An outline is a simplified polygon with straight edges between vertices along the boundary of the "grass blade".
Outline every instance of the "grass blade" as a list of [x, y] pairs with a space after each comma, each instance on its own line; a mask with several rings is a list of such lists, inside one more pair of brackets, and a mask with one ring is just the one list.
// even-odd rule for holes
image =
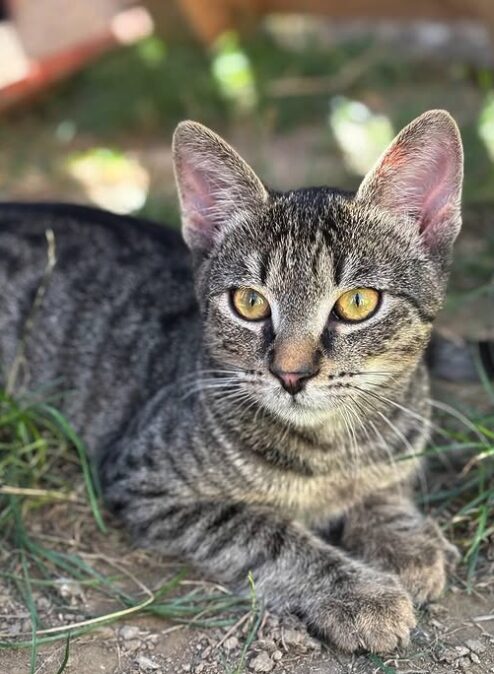
[[68, 663], [70, 651], [70, 641], [71, 637], [70, 632], [67, 636], [64, 654], [61, 664], [56, 673], [57, 674], [62, 674], [66, 667]]
[[89, 503], [95, 520], [99, 528], [104, 533], [108, 532], [102, 517], [98, 502], [95, 483], [89, 463], [86, 450], [84, 444], [74, 431], [63, 415], [50, 405], [40, 405], [40, 409], [46, 412], [55, 422], [70, 442], [76, 448], [82, 468]]

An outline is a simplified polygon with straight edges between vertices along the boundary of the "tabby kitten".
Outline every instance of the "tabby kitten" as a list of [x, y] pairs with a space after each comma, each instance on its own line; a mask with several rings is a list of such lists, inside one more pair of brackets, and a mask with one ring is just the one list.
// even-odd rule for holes
[[[314, 633], [344, 650], [387, 651], [407, 642], [415, 622], [413, 602], [421, 604], [440, 595], [456, 553], [432, 520], [422, 516], [413, 503], [412, 488], [429, 431], [428, 381], [423, 359], [433, 320], [443, 300], [453, 244], [461, 225], [462, 146], [457, 126], [445, 111], [430, 111], [403, 130], [353, 195], [327, 188], [302, 189], [281, 193], [267, 189], [247, 164], [217, 135], [194, 121], [179, 124], [174, 137], [175, 165], [187, 251], [176, 234], [151, 224], [89, 208], [71, 206], [3, 204], [0, 209], [0, 355], [6, 378], [15, 371], [17, 387], [64, 393], [60, 406], [86, 441], [95, 460], [108, 505], [128, 524], [137, 542], [186, 559], [206, 573], [238, 591], [245, 591], [250, 570], [258, 593], [272, 607], [296, 613]], [[47, 271], [46, 231], [57, 263]]]

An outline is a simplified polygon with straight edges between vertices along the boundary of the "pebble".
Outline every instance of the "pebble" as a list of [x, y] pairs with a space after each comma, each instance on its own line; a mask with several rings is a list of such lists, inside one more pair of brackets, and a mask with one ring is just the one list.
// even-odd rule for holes
[[465, 646], [457, 646], [455, 648], [457, 655], [458, 658], [468, 656], [470, 652], [470, 649]]
[[143, 655], [139, 655], [136, 659], [138, 665], [143, 669], [147, 671], [155, 671], [159, 669], [160, 665], [152, 660], [148, 657]]
[[[450, 664], [454, 663], [460, 656], [456, 650], [448, 648], [440, 653], [439, 656], [440, 661], [443, 662]], [[466, 648], [467, 652], [468, 654], [468, 648], [467, 650]]]
[[474, 664], [480, 664], [480, 659], [478, 655], [476, 653], [472, 652], [470, 654], [470, 658]]
[[274, 661], [276, 661], [276, 662], [281, 660], [283, 656], [282, 652], [279, 650], [275, 650], [271, 656]]
[[227, 651], [232, 651], [238, 649], [240, 645], [239, 639], [235, 636], [230, 636], [224, 641], [223, 646]]
[[255, 672], [266, 673], [271, 672], [274, 667], [274, 663], [271, 659], [266, 652], [262, 652], [252, 659], [249, 664], [249, 668]]
[[289, 648], [291, 647], [296, 648], [300, 651], [305, 652], [308, 650], [317, 651], [321, 650], [321, 643], [309, 636], [306, 632], [290, 629], [283, 631], [283, 639], [280, 641]]
[[98, 638], [107, 639], [114, 639], [115, 635], [115, 629], [111, 627], [107, 626], [108, 627], [102, 627], [98, 629]]
[[22, 621], [17, 621], [9, 626], [9, 634], [14, 635], [12, 636], [22, 633], [23, 631], [22, 627], [23, 627]]
[[444, 624], [439, 621], [435, 619], [432, 619], [429, 621], [431, 625], [440, 631], [444, 631], [446, 628]]
[[46, 611], [50, 609], [51, 605], [50, 601], [46, 597], [42, 596], [38, 598], [37, 598], [35, 602], [37, 607], [40, 611]]
[[467, 669], [471, 667], [472, 664], [470, 659], [467, 657], [463, 657], [458, 660], [458, 662], [459, 666], [463, 669]]
[[127, 640], [125, 643], [125, 650], [127, 651], [134, 652], [138, 650], [142, 646], [142, 642], [138, 639], [130, 639], [132, 640]]
[[253, 647], [259, 650], [264, 650], [268, 652], [268, 653], [272, 653], [277, 650], [276, 643], [271, 639], [260, 639], [253, 643]]
[[138, 627], [129, 625], [124, 625], [126, 626], [121, 627], [119, 631], [119, 635], [124, 641], [136, 639], [139, 636], [140, 632]]
[[283, 637], [284, 643], [288, 646], [297, 646], [303, 643], [304, 639], [303, 633], [296, 630], [290, 629], [286, 629], [283, 633]]
[[71, 604], [75, 604], [79, 600], [84, 600], [84, 595], [81, 584], [73, 579], [67, 578], [62, 578], [57, 580], [57, 587], [58, 591], [62, 598], [69, 600]]
[[199, 663], [195, 668], [195, 674], [202, 674], [202, 673], [206, 667], [205, 663]]
[[486, 647], [482, 642], [481, 640], [477, 639], [470, 639], [465, 642], [466, 646], [472, 651], [477, 654], [481, 654], [485, 652], [486, 651]]

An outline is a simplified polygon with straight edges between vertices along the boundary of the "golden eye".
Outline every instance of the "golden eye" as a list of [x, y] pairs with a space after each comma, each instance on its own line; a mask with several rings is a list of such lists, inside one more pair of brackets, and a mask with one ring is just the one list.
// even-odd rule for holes
[[374, 289], [370, 288], [357, 288], [343, 294], [336, 302], [334, 309], [338, 317], [344, 320], [352, 322], [358, 322], [370, 317], [374, 313], [378, 306], [380, 298], [380, 293]]
[[238, 288], [232, 292], [232, 303], [234, 308], [238, 315], [247, 320], [252, 321], [259, 321], [268, 318], [271, 312], [269, 303], [262, 294], [251, 288]]

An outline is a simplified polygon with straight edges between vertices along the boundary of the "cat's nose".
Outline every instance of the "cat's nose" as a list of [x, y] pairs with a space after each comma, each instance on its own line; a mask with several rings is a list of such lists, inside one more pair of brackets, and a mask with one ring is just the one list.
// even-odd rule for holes
[[273, 364], [270, 368], [271, 373], [278, 378], [285, 390], [292, 395], [299, 393], [304, 387], [307, 380], [308, 380], [317, 374], [317, 369], [306, 369], [294, 372], [288, 372], [278, 369]]

